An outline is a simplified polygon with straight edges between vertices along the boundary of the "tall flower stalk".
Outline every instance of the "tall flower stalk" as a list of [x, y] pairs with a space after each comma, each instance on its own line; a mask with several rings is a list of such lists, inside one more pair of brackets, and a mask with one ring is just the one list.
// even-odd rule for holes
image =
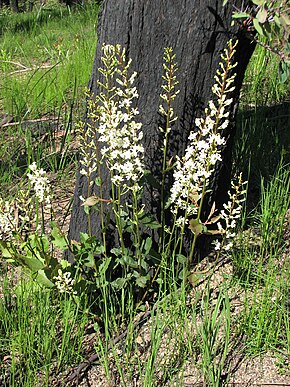
[[174, 114], [173, 103], [180, 91], [176, 88], [179, 83], [176, 78], [176, 73], [178, 69], [175, 60], [176, 56], [173, 52], [173, 48], [169, 47], [164, 49], [164, 62], [163, 66], [164, 70], [164, 74], [162, 77], [165, 83], [161, 86], [164, 92], [159, 95], [163, 102], [159, 107], [159, 112], [165, 119], [165, 123], [164, 127], [159, 127], [161, 133], [164, 133], [163, 146], [162, 174], [161, 189], [161, 235], [160, 248], [163, 252], [164, 248], [165, 212], [165, 189], [166, 177], [170, 167], [168, 157], [169, 136], [174, 122], [179, 118]]
[[98, 98], [99, 108], [99, 124], [97, 128], [99, 135], [99, 142], [104, 144], [101, 147], [100, 152], [106, 163], [111, 173], [113, 200], [113, 206], [116, 217], [117, 224], [121, 245], [124, 246], [123, 237], [123, 231], [121, 221], [121, 214], [122, 208], [121, 197], [131, 191], [132, 201], [132, 209], [134, 236], [134, 242], [137, 252], [138, 260], [140, 260], [140, 253], [139, 249], [141, 242], [138, 222], [137, 209], [138, 201], [137, 197], [140, 190], [139, 182], [144, 172], [144, 165], [143, 161], [144, 149], [141, 143], [143, 135], [141, 130], [142, 124], [136, 121], [135, 117], [139, 114], [138, 110], [134, 107], [134, 101], [138, 96], [137, 90], [133, 85], [136, 76], [136, 72], [129, 76], [130, 59], [126, 64], [125, 51], [119, 45], [115, 46], [108, 45], [103, 47], [103, 68], [99, 69], [104, 78], [104, 82], [99, 82], [99, 86], [103, 89]]
[[[130, 223], [139, 270], [142, 266], [141, 241], [138, 211], [140, 193], [142, 189], [139, 184], [144, 172], [144, 149], [141, 142], [143, 135], [141, 130], [142, 124], [136, 121], [136, 117], [139, 113], [134, 105], [138, 95], [137, 91], [133, 84], [137, 73], [129, 73], [131, 60], [126, 61], [125, 50], [119, 46], [103, 45], [102, 67], [98, 69], [102, 77], [98, 82], [100, 93], [89, 102], [89, 117], [94, 124], [94, 130], [97, 135], [96, 144], [91, 143], [91, 148], [98, 147], [97, 151], [90, 149], [92, 155], [97, 155], [92, 158], [99, 161], [93, 164], [93, 172], [97, 170], [97, 165], [105, 164], [109, 170], [112, 186], [110, 198], [93, 198], [92, 204], [107, 202], [111, 202], [123, 256], [127, 253], [124, 241], [124, 216], [127, 217], [126, 221]], [[86, 167], [82, 173], [88, 173], [90, 167]], [[102, 179], [100, 175], [98, 184], [102, 186]], [[90, 202], [88, 198], [83, 201], [85, 205]], [[91, 157], [88, 164], [92, 165]], [[85, 150], [83, 159], [85, 164]], [[91, 195], [90, 189], [87, 195]], [[124, 199], [126, 194], [126, 204]]]
[[222, 240], [215, 240], [213, 243], [218, 256], [219, 256], [221, 252], [227, 252], [232, 250], [234, 246], [234, 239], [236, 235], [237, 222], [240, 218], [242, 213], [243, 203], [245, 202], [247, 190], [246, 189], [247, 181], [243, 181], [241, 173], [235, 180], [231, 182], [231, 189], [228, 193], [229, 199], [227, 203], [224, 203], [223, 208], [220, 213], [220, 218], [217, 224], [218, 229], [222, 235]]
[[[222, 160], [221, 155], [221, 151], [226, 142], [222, 135], [223, 131], [229, 126], [229, 111], [227, 111], [232, 102], [230, 95], [234, 89], [234, 82], [235, 74], [231, 75], [232, 71], [236, 65], [231, 63], [235, 52], [235, 45], [231, 40], [221, 57], [222, 61], [219, 65], [215, 78], [216, 82], [212, 88], [212, 92], [216, 97], [216, 101], [210, 101], [204, 113], [205, 118], [198, 118], [195, 120], [196, 128], [189, 135], [189, 144], [186, 149], [185, 154], [182, 158], [177, 157], [175, 170], [173, 175], [174, 181], [171, 191], [169, 202], [172, 212], [177, 220], [177, 225], [180, 225], [182, 230], [189, 221], [190, 216], [195, 218], [195, 224], [201, 223], [201, 216], [204, 199], [217, 162]], [[195, 229], [194, 236], [189, 257], [189, 265], [191, 264], [197, 237], [200, 233], [200, 227]]]

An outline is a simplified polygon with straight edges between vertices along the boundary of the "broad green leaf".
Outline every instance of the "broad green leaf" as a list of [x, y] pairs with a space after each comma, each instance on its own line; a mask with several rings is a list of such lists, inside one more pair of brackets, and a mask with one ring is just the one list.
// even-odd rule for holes
[[86, 254], [84, 259], [83, 260], [84, 267], [85, 266], [89, 268], [95, 267], [95, 263], [94, 254], [92, 253], [87, 253], [89, 254]]
[[259, 23], [264, 24], [266, 21], [268, 16], [268, 12], [267, 11], [263, 6], [258, 12], [256, 16], [256, 20], [257, 19]]
[[42, 259], [42, 254], [47, 252], [50, 246], [49, 241], [46, 235], [42, 235], [32, 234], [25, 243], [22, 244], [22, 247], [26, 249], [28, 255], [29, 254], [33, 251], [33, 255], [37, 255], [38, 257]]
[[13, 258], [13, 256], [10, 249], [9, 243], [8, 243], [4, 241], [0, 241], [0, 250], [2, 253], [2, 257], [6, 259]]
[[63, 259], [61, 260], [59, 261], [61, 262], [59, 262], [62, 268], [65, 269], [71, 266], [70, 262], [66, 261], [68, 260]]
[[257, 19], [253, 19], [253, 23], [254, 27], [259, 34], [259, 35], [264, 36], [264, 32], [262, 26]]
[[290, 63], [284, 62], [280, 62], [279, 65], [279, 82], [281, 83], [285, 83], [290, 76]]
[[31, 256], [26, 256], [21, 254], [21, 256], [19, 253], [19, 258], [32, 272], [36, 272], [39, 270], [44, 268], [45, 267], [44, 263], [39, 260], [38, 258]]
[[121, 259], [125, 265], [129, 266], [130, 267], [135, 269], [138, 268], [138, 264], [135, 259], [134, 259], [129, 255], [125, 255], [127, 256], [123, 256]]
[[84, 245], [89, 238], [89, 235], [86, 233], [80, 232], [80, 239], [81, 243], [84, 243]]
[[197, 236], [203, 233], [203, 225], [200, 221], [199, 219], [191, 219], [189, 222], [189, 229]]
[[136, 282], [137, 286], [142, 287], [140, 288], [144, 288], [146, 285], [149, 279], [149, 276], [141, 276], [137, 278], [136, 277]]
[[68, 247], [67, 242], [65, 237], [61, 232], [55, 223], [56, 222], [52, 222], [51, 224], [52, 228], [51, 232], [52, 240], [53, 245], [62, 250], [62, 251], [67, 249]]
[[49, 280], [46, 275], [44, 270], [39, 270], [36, 277], [37, 282], [42, 285], [48, 288], [50, 288], [54, 287], [54, 283]]

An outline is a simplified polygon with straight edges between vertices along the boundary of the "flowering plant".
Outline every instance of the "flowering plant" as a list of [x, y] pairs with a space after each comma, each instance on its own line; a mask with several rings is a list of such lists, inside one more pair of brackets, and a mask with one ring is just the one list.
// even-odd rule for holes
[[[163, 156], [160, 191], [161, 203], [160, 221], [146, 212], [142, 201], [143, 185], [149, 183], [144, 178], [145, 170], [142, 125], [137, 119], [139, 112], [136, 107], [138, 93], [134, 84], [136, 73], [130, 71], [131, 60], [126, 60], [124, 48], [110, 45], [103, 46], [102, 66], [100, 70], [99, 95], [88, 99], [88, 123], [79, 125], [80, 143], [80, 172], [87, 180], [86, 197], [81, 197], [83, 207], [88, 217], [88, 233], [80, 233], [80, 241], [68, 241], [54, 222], [49, 239], [45, 234], [44, 210], [51, 210], [51, 195], [48, 177], [43, 169], [38, 169], [35, 163], [30, 166], [27, 176], [34, 193], [36, 226], [40, 224], [38, 216], [41, 211], [42, 228], [36, 227], [36, 233], [21, 241], [19, 249], [11, 242], [7, 243], [3, 238], [11, 239], [14, 232], [12, 227], [13, 213], [10, 206], [0, 200], [0, 244], [3, 256], [27, 266], [48, 286], [55, 286], [59, 292], [75, 295], [87, 289], [104, 292], [108, 283], [114, 292], [123, 291], [133, 286], [140, 302], [162, 279], [170, 267], [176, 269], [183, 280], [187, 279], [191, 268], [197, 239], [200, 234], [218, 235], [213, 245], [217, 256], [232, 249], [237, 221], [246, 192], [240, 175], [237, 184], [232, 183], [233, 192], [229, 192], [229, 199], [220, 213], [212, 206], [207, 220], [202, 220], [203, 208], [217, 162], [222, 160], [221, 153], [226, 141], [222, 134], [229, 124], [229, 107], [232, 103], [231, 93], [234, 89], [234, 66], [232, 62], [236, 46], [230, 41], [222, 56], [222, 61], [216, 74], [213, 89], [214, 100], [210, 101], [202, 117], [196, 119], [195, 126], [189, 134], [188, 145], [183, 156], [168, 160], [169, 144], [173, 125], [178, 125], [178, 117], [174, 114], [173, 103], [179, 94], [175, 58], [171, 47], [164, 50], [164, 74], [159, 112], [164, 118], [165, 125], [159, 128], [163, 138]], [[74, 267], [53, 258], [50, 238], [54, 248], [70, 251], [74, 258]], [[102, 219], [101, 242], [92, 234], [91, 217], [95, 210]], [[108, 169], [111, 185], [110, 196], [104, 198], [103, 191], [104, 183], [102, 173], [104, 169]], [[116, 227], [118, 240], [112, 248], [108, 248], [112, 243], [108, 238], [107, 227], [109, 222]], [[185, 232], [189, 229], [193, 233], [189, 256], [183, 256]], [[153, 242], [149, 230], [158, 229], [160, 241], [157, 251], [153, 247]], [[165, 195], [171, 173], [173, 180], [168, 200]], [[166, 225], [165, 212], [168, 208], [173, 220]]]

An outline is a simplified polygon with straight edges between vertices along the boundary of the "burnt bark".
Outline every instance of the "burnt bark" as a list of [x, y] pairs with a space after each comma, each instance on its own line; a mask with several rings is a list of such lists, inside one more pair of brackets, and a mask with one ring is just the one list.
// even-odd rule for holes
[[10, 0], [10, 7], [13, 12], [18, 13], [19, 11], [19, 9], [18, 0]]
[[[219, 167], [213, 179], [213, 188], [208, 205], [214, 200], [219, 204], [224, 200], [229, 183], [232, 140], [235, 133], [235, 118], [240, 90], [247, 65], [255, 46], [246, 37], [238, 27], [231, 27], [232, 15], [232, 5], [222, 6], [223, 0], [167, 0], [104, 0], [98, 26], [98, 41], [92, 76], [88, 87], [92, 93], [98, 93], [98, 69], [101, 65], [101, 54], [102, 44], [119, 44], [126, 48], [127, 57], [132, 58], [132, 68], [138, 73], [136, 84], [139, 93], [138, 106], [140, 113], [139, 118], [143, 125], [146, 168], [151, 170], [156, 178], [160, 180], [160, 173], [162, 156], [161, 147], [163, 139], [158, 128], [160, 121], [158, 111], [163, 69], [163, 47], [172, 46], [179, 68], [178, 76], [180, 93], [175, 102], [174, 108], [179, 118], [172, 131], [169, 156], [182, 155], [187, 145], [188, 134], [193, 127], [195, 118], [201, 115], [204, 108], [212, 96], [211, 88], [214, 82], [213, 77], [220, 61], [220, 55], [229, 39], [239, 38], [236, 55], [237, 65], [236, 89], [233, 95], [234, 101], [231, 107], [231, 124], [227, 135], [228, 141], [223, 153], [224, 161]], [[79, 239], [79, 233], [87, 231], [87, 217], [84, 213], [79, 197], [86, 196], [86, 179], [78, 173], [69, 235], [71, 239]], [[159, 193], [151, 187], [146, 187], [144, 200], [148, 211], [158, 216], [159, 202]], [[110, 187], [108, 176], [104, 176], [103, 197], [110, 199]], [[100, 221], [96, 214], [92, 224], [94, 234], [100, 235]], [[239, 6], [239, 0], [234, 4]]]

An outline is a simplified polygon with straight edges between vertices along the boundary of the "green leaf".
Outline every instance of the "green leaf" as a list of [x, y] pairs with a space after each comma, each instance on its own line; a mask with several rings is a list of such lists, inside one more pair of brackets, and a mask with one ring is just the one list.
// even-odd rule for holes
[[268, 16], [268, 12], [267, 11], [263, 6], [258, 12], [256, 16], [256, 20], [257, 19], [259, 23], [264, 24], [266, 21]]
[[97, 266], [100, 274], [104, 275], [107, 271], [109, 267], [110, 263], [112, 259], [111, 257], [105, 257], [101, 259], [100, 259]]
[[87, 268], [91, 268], [95, 267], [95, 263], [94, 254], [92, 253], [86, 253], [88, 254], [84, 254], [84, 257], [83, 262], [84, 266], [89, 267]]
[[265, 1], [266, 0], [252, 0], [252, 2], [256, 5], [260, 6], [264, 5]]
[[119, 278], [117, 279], [111, 283], [112, 287], [113, 287], [119, 290], [125, 287], [127, 280], [124, 278]]
[[280, 62], [279, 65], [278, 73], [279, 75], [279, 82], [283, 84], [284, 83], [285, 83], [290, 76], [290, 63], [284, 62]]
[[187, 258], [187, 257], [181, 254], [177, 254], [176, 256], [177, 260], [178, 263], [182, 264], [186, 264], [188, 259]]
[[160, 223], [154, 219], [154, 217], [150, 214], [143, 214], [139, 217], [138, 218], [139, 222], [145, 226], [151, 229], [156, 229], [161, 227]]
[[257, 19], [253, 19], [253, 23], [254, 27], [258, 33], [259, 35], [264, 36], [264, 32], [262, 26]]
[[203, 225], [199, 219], [191, 219], [189, 222], [189, 229], [197, 236], [203, 233]]
[[70, 262], [66, 261], [68, 260], [63, 259], [59, 261], [60, 265], [61, 265], [62, 269], [65, 269], [71, 266]]
[[236, 12], [238, 13], [234, 13], [232, 17], [233, 17], [233, 19], [245, 18], [249, 18], [250, 16], [248, 13], [244, 12]]
[[95, 183], [97, 186], [101, 186], [101, 178], [98, 176], [97, 178], [96, 176]]
[[48, 288], [50, 288], [54, 287], [54, 283], [49, 280], [44, 270], [39, 270], [36, 277], [36, 281], [40, 284]]
[[151, 237], [147, 237], [144, 245], [144, 255], [149, 255], [152, 245], [152, 239]]
[[137, 278], [136, 277], [136, 282], [137, 286], [142, 287], [140, 288], [144, 288], [146, 285], [149, 279], [149, 276], [141, 276]]
[[20, 254], [18, 256], [21, 261], [33, 272], [37, 272], [39, 270], [44, 268], [45, 267], [44, 263], [39, 260], [38, 258], [31, 256], [27, 256]]
[[121, 260], [125, 265], [135, 269], [138, 268], [138, 264], [135, 259], [133, 259], [130, 255], [126, 255], [121, 258]]
[[86, 233], [80, 232], [80, 239], [81, 243], [85, 244], [88, 239], [89, 239], [89, 235]]
[[11, 247], [10, 248], [10, 243], [3, 241], [0, 240], [0, 249], [2, 253], [2, 257], [6, 259], [13, 258], [13, 256], [10, 251]]
[[65, 237], [57, 226], [55, 222], [51, 222], [52, 231], [51, 229], [52, 242], [54, 246], [62, 250], [63, 251], [67, 249], [68, 248], [67, 241]]
[[84, 211], [86, 215], [89, 215], [90, 211], [90, 207], [88, 206], [84, 206]]

